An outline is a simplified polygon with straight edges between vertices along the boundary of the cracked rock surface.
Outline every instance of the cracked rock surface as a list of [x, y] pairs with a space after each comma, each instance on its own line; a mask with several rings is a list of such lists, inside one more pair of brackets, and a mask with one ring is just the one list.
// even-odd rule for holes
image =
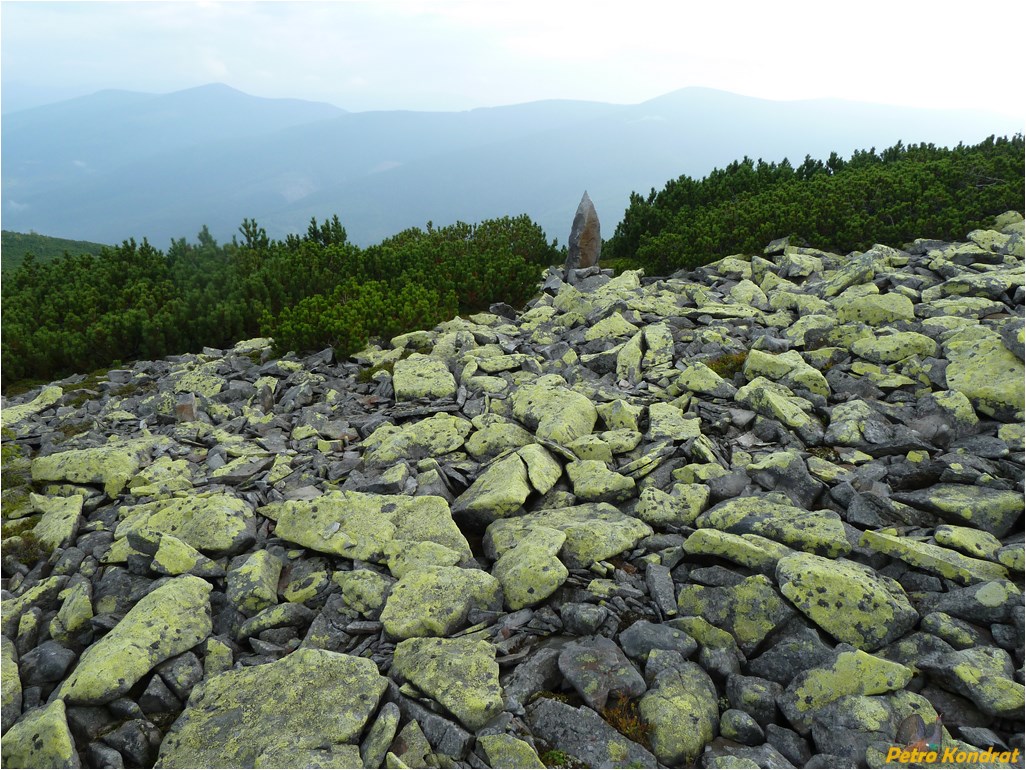
[[879, 767], [917, 714], [928, 727], [940, 717], [946, 747], [1023, 749], [1024, 675], [1024, 258], [1022, 217], [1011, 212], [957, 244], [926, 240], [842, 256], [776, 241], [762, 255], [736, 255], [661, 279], [589, 268], [548, 271], [539, 295], [520, 312], [504, 306], [399, 337], [340, 362], [331, 351], [274, 358], [270, 339], [58, 381], [3, 402], [2, 757], [4, 767], [450, 767], [635, 766]]

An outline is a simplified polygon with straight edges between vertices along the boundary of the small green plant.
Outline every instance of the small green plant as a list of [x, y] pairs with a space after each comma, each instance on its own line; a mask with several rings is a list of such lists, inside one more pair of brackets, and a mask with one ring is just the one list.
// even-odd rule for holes
[[748, 351], [744, 351], [736, 353], [726, 353], [705, 362], [706, 365], [721, 377], [727, 380], [732, 380], [737, 373], [741, 371], [747, 359], [748, 355]]
[[832, 447], [824, 446], [814, 446], [807, 449], [810, 455], [831, 462], [837, 462], [839, 458], [836, 451]]
[[643, 720], [640, 714], [637, 700], [618, 695], [600, 713], [608, 724], [629, 739], [650, 749], [649, 740], [650, 726]]
[[87, 420], [82, 421], [68, 422], [62, 424], [57, 428], [57, 432], [64, 436], [65, 439], [87, 432], [93, 424]]
[[39, 541], [32, 530], [27, 530], [4, 541], [4, 548], [5, 554], [10, 554], [19, 562], [29, 567], [34, 566], [38, 561], [49, 558], [50, 552], [44, 544]]
[[581, 768], [586, 767], [572, 756], [558, 749], [551, 749], [541, 753], [539, 757], [544, 765], [548, 768], [559, 768], [564, 769]]

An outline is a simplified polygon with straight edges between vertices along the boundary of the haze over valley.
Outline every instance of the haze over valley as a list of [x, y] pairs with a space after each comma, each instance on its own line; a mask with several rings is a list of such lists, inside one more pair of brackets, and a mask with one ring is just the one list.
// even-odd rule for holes
[[815, 159], [902, 142], [975, 143], [991, 134], [1010, 135], [1022, 130], [1013, 117], [983, 111], [920, 109], [828, 99], [777, 102], [703, 88], [686, 88], [636, 104], [551, 100], [462, 111], [348, 111], [323, 102], [255, 97], [219, 83], [163, 94], [110, 90], [48, 105], [7, 113], [3, 117], [2, 217], [4, 229], [110, 243], [145, 237], [161, 248], [177, 237], [193, 238], [204, 224], [218, 241], [232, 238], [244, 218], [255, 219], [273, 238], [304, 230], [312, 216], [322, 220], [338, 213], [352, 241], [366, 246], [404, 229], [526, 213], [563, 244], [581, 191], [589, 190], [608, 237], [623, 214], [632, 190], [644, 194], [683, 174], [699, 177], [744, 156], [799, 165], [807, 153]]

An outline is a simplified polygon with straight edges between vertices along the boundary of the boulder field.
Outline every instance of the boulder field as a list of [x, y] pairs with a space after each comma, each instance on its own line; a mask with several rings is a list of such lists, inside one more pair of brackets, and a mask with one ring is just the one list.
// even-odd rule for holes
[[925, 239], [842, 256], [775, 240], [762, 255], [736, 255], [661, 279], [599, 269], [549, 270], [537, 297], [521, 312], [505, 305], [398, 337], [341, 362], [330, 351], [274, 358], [266, 338], [65, 380], [3, 402], [2, 762], [5, 767], [884, 767], [890, 747], [928, 746], [937, 718], [948, 767], [969, 763], [973, 751], [993, 749], [1008, 767], [1022, 765], [1024, 696], [1024, 245], [1022, 216], [1009, 212], [956, 244]]

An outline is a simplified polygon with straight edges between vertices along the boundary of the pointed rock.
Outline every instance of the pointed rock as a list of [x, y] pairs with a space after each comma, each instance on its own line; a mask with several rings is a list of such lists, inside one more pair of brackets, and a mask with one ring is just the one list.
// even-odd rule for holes
[[568, 244], [568, 256], [565, 265], [566, 270], [592, 267], [598, 263], [602, 245], [598, 215], [590, 198], [585, 191], [574, 218]]

